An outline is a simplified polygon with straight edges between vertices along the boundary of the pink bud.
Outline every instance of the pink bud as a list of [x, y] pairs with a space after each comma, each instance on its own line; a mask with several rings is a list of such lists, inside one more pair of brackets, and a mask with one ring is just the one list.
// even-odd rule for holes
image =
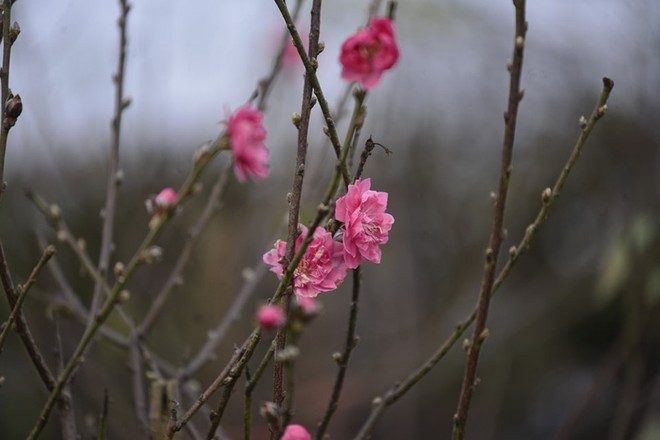
[[276, 329], [280, 327], [285, 323], [286, 319], [285, 313], [279, 306], [271, 305], [265, 305], [261, 306], [257, 312], [257, 320], [260, 327], [265, 330], [272, 330]]
[[295, 424], [287, 426], [285, 431], [280, 440], [311, 440], [311, 435], [303, 426]]
[[175, 205], [178, 199], [176, 191], [173, 189], [168, 187], [160, 191], [160, 193], [156, 196], [155, 200], [155, 204], [157, 208], [163, 209], [167, 209]]

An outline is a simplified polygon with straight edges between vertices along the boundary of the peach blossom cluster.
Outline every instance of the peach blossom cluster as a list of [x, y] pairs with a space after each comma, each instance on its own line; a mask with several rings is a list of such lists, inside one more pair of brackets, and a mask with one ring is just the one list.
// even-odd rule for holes
[[[293, 274], [293, 286], [295, 295], [314, 298], [320, 293], [334, 290], [343, 282], [348, 269], [355, 269], [365, 260], [377, 263], [381, 262], [381, 252], [380, 245], [387, 243], [390, 230], [394, 221], [393, 216], [385, 212], [387, 205], [388, 193], [370, 190], [371, 179], [359, 180], [348, 186], [348, 192], [336, 201], [336, 220], [344, 224], [334, 236], [324, 228], [320, 227], [314, 231], [312, 240]], [[282, 265], [286, 250], [286, 243], [278, 239], [273, 249], [264, 254], [263, 261], [271, 266], [271, 270], [280, 280], [286, 268]], [[301, 232], [296, 241], [295, 250], [297, 252], [308, 234], [306, 226], [300, 225]]]

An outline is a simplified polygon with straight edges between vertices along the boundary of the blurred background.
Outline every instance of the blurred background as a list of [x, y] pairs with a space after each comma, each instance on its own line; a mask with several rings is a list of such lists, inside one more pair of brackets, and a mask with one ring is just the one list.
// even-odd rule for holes
[[[591, 113], [605, 75], [616, 82], [606, 117], [599, 123], [544, 228], [492, 302], [488, 326], [491, 335], [483, 349], [467, 434], [468, 439], [660, 439], [660, 33], [660, 3], [653, 0], [528, 1], [529, 27], [523, 71], [524, 98], [520, 109], [504, 249], [518, 242], [539, 208], [541, 191], [554, 183], [579, 134], [578, 117]], [[412, 1], [399, 4], [396, 23], [402, 59], [367, 99], [368, 117], [363, 132], [395, 152], [387, 156], [377, 149], [366, 167], [374, 189], [389, 192], [389, 210], [396, 219], [380, 265], [365, 264], [358, 330], [360, 341], [352, 359], [340, 406], [329, 430], [333, 439], [352, 439], [368, 415], [371, 400], [423, 362], [475, 305], [491, 221], [490, 192], [496, 189], [508, 84], [507, 61], [511, 55], [514, 23], [512, 1]], [[10, 135], [0, 231], [16, 283], [23, 282], [41, 253], [40, 240], [58, 246], [56, 262], [72, 290], [88, 305], [94, 283], [24, 195], [29, 188], [61, 207], [65, 221], [95, 259], [98, 254], [106, 180], [117, 47], [117, 1], [17, 1], [12, 12], [22, 31], [13, 49], [10, 87], [23, 98], [24, 111]], [[133, 100], [124, 117], [121, 150], [122, 183], [113, 261], [127, 261], [145, 234], [149, 220], [143, 201], [166, 186], [180, 187], [189, 172], [193, 151], [219, 133], [225, 114], [243, 104], [269, 70], [284, 26], [272, 1], [134, 1], [130, 16], [126, 92]], [[286, 62], [269, 99], [265, 120], [271, 157], [271, 175], [265, 183], [240, 185], [231, 176], [219, 210], [193, 253], [183, 279], [145, 342], [150, 350], [171, 365], [180, 366], [195, 353], [226, 314], [244, 282], [245, 268], [259, 268], [261, 256], [282, 232], [296, 143], [290, 114], [301, 109], [302, 67], [295, 62]], [[142, 438], [135, 414], [127, 352], [99, 338], [73, 382], [74, 402], [81, 438], [93, 438], [106, 387], [110, 395], [109, 438]], [[377, 439], [449, 438], [466, 358], [460, 344], [413, 390], [386, 412], [373, 436]], [[342, 349], [350, 299], [350, 283], [320, 297], [325, 312], [309, 326], [301, 341], [295, 421], [312, 429], [326, 407], [337, 367], [330, 355]], [[23, 438], [35, 421], [47, 394], [17, 337], [11, 333], [0, 359], [0, 438]], [[204, 177], [205, 191], [185, 206], [158, 241], [165, 251], [161, 263], [142, 269], [129, 285], [132, 297], [125, 309], [139, 322], [169, 274], [218, 174], [228, 160], [222, 154]], [[54, 321], [58, 320], [66, 356], [74, 349], [83, 328], [60, 307], [64, 286], [46, 269], [25, 304], [25, 314], [52, 368], [56, 365]], [[321, 84], [333, 107], [345, 91], [337, 61], [341, 42], [365, 22], [370, 1], [335, 0], [324, 5], [321, 38], [327, 45], [319, 60]], [[208, 385], [252, 328], [254, 311], [277, 286], [274, 275], [265, 274], [211, 361], [186, 386], [193, 391]], [[301, 219], [311, 220], [334, 164], [316, 106], [310, 138], [310, 158]], [[225, 438], [242, 439], [242, 386], [240, 382], [222, 424]], [[255, 404], [270, 398], [269, 372], [255, 393]], [[54, 411], [44, 438], [59, 438], [58, 418]], [[254, 417], [254, 439], [267, 438], [265, 423]], [[124, 335], [127, 329], [113, 316], [109, 323]], [[306, 1], [300, 27], [309, 29]], [[205, 432], [207, 423], [201, 415], [193, 421]], [[191, 399], [183, 395], [180, 406], [188, 409]], [[266, 343], [250, 364], [254, 370]], [[10, 313], [3, 299], [0, 316]]]

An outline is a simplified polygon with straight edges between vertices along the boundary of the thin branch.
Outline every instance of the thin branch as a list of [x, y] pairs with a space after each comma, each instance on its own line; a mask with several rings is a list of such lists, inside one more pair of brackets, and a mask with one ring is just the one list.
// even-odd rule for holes
[[142, 357], [140, 349], [140, 343], [138, 339], [138, 335], [134, 333], [132, 339], [130, 346], [130, 363], [131, 367], [133, 395], [137, 419], [146, 438], [150, 435], [151, 429], [148, 417], [147, 399], [145, 390], [144, 373], [142, 363]]
[[514, 0], [516, 15], [516, 28], [513, 55], [513, 60], [510, 66], [510, 79], [508, 107], [505, 117], [505, 128], [502, 152], [502, 159], [499, 184], [493, 217], [493, 224], [489, 243], [486, 250], [484, 274], [477, 309], [476, 323], [470, 345], [467, 350], [467, 361], [458, 405], [454, 420], [453, 436], [454, 440], [463, 440], [472, 394], [476, 386], [476, 374], [480, 351], [482, 345], [487, 336], [486, 325], [494, 279], [501, 245], [503, 241], [504, 215], [510, 178], [518, 108], [523, 96], [520, 86], [527, 23], [525, 17], [525, 0]]
[[[529, 250], [531, 243], [539, 229], [546, 221], [549, 210], [558, 197], [584, 147], [589, 136], [597, 123], [607, 110], [607, 101], [614, 84], [610, 78], [603, 78], [603, 87], [595, 107], [588, 121], [580, 119], [581, 131], [570, 156], [556, 180], [552, 190], [548, 188], [542, 192], [542, 205], [533, 222], [527, 227], [523, 237], [518, 244], [510, 249], [508, 260], [493, 283], [492, 296], [496, 293], [508, 277], [519, 258]], [[354, 439], [360, 440], [369, 438], [376, 424], [387, 408], [395, 403], [425, 376], [449, 351], [475, 320], [477, 315], [476, 307], [470, 315], [457, 325], [455, 329], [431, 356], [421, 365], [403, 380], [398, 382], [387, 390], [383, 396], [374, 398], [371, 413]]]
[[104, 395], [102, 409], [99, 415], [97, 435], [97, 440], [105, 440], [106, 436], [107, 425], [107, 421], [109, 409], [109, 397], [107, 387], [104, 391]]
[[[29, 328], [21, 309], [20, 308], [16, 318], [16, 329], [27, 351], [30, 358], [46, 388], [50, 390], [54, 387], [55, 379], [38, 347]], [[1, 240], [0, 240], [0, 276], [10, 307], [14, 307], [18, 297], [11, 276]]]
[[339, 368], [335, 380], [331, 396], [325, 413], [318, 427], [315, 437], [318, 440], [322, 440], [332, 417], [336, 411], [343, 386], [346, 373], [351, 354], [357, 343], [356, 330], [357, 324], [358, 306], [361, 284], [361, 276], [360, 267], [353, 270], [353, 284], [352, 295], [349, 310], [349, 320], [343, 352], [336, 358]]
[[19, 95], [13, 96], [9, 88], [9, 79], [11, 52], [12, 46], [21, 31], [17, 23], [11, 24], [11, 9], [14, 1], [8, 0], [3, 0], [0, 9], [2, 13], [2, 41], [3, 45], [2, 64], [2, 68], [0, 72], [0, 116], [1, 127], [0, 130], [0, 199], [6, 187], [4, 180], [4, 170], [8, 136], [10, 129], [15, 123], [22, 110], [22, 103]]
[[102, 302], [109, 262], [113, 247], [114, 223], [116, 213], [117, 195], [122, 179], [119, 167], [119, 154], [122, 118], [124, 110], [129, 106], [130, 100], [124, 97], [124, 87], [126, 64], [127, 35], [127, 21], [130, 8], [127, 0], [119, 0], [121, 12], [118, 20], [119, 34], [119, 45], [117, 70], [113, 78], [115, 84], [114, 107], [114, 114], [112, 120], [112, 132], [111, 149], [105, 207], [103, 213], [103, 220], [101, 244], [97, 270], [102, 280], [96, 280], [86, 330], [90, 329], [93, 324], [94, 317]]
[[244, 393], [245, 398], [244, 407], [244, 436], [245, 440], [250, 440], [251, 436], [251, 413], [252, 393], [257, 383], [261, 379], [266, 368], [274, 356], [276, 345], [276, 341], [273, 341], [266, 353], [259, 364], [252, 377], [247, 377], [248, 375], [246, 371], [247, 382]]
[[[73, 408], [73, 402], [70, 384], [66, 384], [62, 391], [62, 396], [65, 396], [65, 399], [60, 399], [58, 406], [61, 417], [61, 428], [62, 438], [65, 440], [77, 440], [78, 436], [75, 419], [75, 412]], [[59, 315], [55, 313], [54, 317], [55, 325], [56, 347], [56, 355], [58, 363], [58, 371], [62, 371], [64, 364], [64, 352], [61, 335], [59, 321]]]
[[0, 335], [0, 352], [2, 352], [2, 348], [4, 341], [16, 318], [20, 312], [23, 303], [31, 287], [34, 283], [39, 273], [54, 254], [55, 252], [55, 247], [51, 245], [46, 248], [38, 262], [31, 272], [25, 284], [23, 285], [19, 285], [17, 289], [18, 293], [18, 297], [14, 304], [10, 315]]

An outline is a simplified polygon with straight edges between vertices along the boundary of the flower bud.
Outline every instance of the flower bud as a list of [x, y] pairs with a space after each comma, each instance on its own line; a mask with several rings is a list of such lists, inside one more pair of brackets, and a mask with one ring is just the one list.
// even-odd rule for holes
[[279, 328], [285, 324], [286, 320], [286, 316], [284, 312], [281, 307], [273, 305], [262, 305], [257, 312], [257, 321], [259, 325], [263, 330], [270, 331]]

